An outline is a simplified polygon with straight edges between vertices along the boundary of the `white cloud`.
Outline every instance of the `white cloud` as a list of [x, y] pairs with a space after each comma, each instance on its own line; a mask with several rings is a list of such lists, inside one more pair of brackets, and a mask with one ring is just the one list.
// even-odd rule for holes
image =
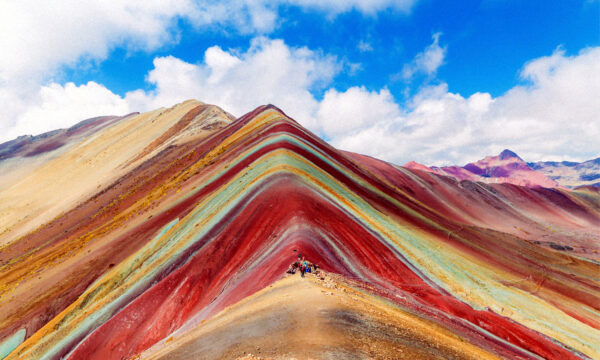
[[402, 75], [405, 79], [409, 79], [417, 73], [423, 73], [430, 77], [435, 75], [439, 67], [443, 64], [447, 48], [439, 45], [440, 32], [439, 32], [432, 35], [433, 42], [422, 52], [416, 55], [412, 62], [403, 66]]
[[129, 106], [125, 100], [104, 87], [94, 82], [90, 82], [86, 84], [78, 86], [72, 83], [61, 85], [54, 83], [41, 87], [37, 96], [41, 101], [37, 104], [29, 106], [27, 110], [19, 116], [14, 126], [3, 130], [0, 141], [11, 139], [23, 134], [34, 134], [68, 127], [84, 119], [109, 114], [126, 114], [130, 112]]
[[[387, 89], [372, 91], [359, 86], [343, 91], [328, 88], [322, 101], [315, 98], [313, 89], [326, 89], [342, 66], [335, 58], [307, 48], [291, 48], [282, 41], [256, 37], [247, 51], [229, 51], [216, 46], [206, 49], [203, 63], [192, 64], [171, 56], [156, 58], [147, 79], [155, 88], [151, 91], [135, 90], [122, 98], [94, 81], [77, 87], [73, 82], [62, 85], [52, 80], [62, 66], [76, 64], [82, 61], [101, 61], [117, 45], [132, 50], [152, 50], [177, 39], [176, 19], [185, 18], [197, 26], [234, 26], [240, 31], [254, 32], [269, 31], [279, 22], [277, 11], [282, 2], [269, 3], [259, 0], [247, 2], [237, 1], [225, 5], [220, 2], [165, 1], [143, 2], [86, 2], [85, 7], [76, 1], [54, 3], [25, 1], [0, 3], [0, 56], [0, 142], [25, 133], [36, 133], [71, 125], [84, 118], [106, 114], [121, 114], [171, 105], [187, 98], [195, 98], [219, 105], [238, 116], [264, 103], [273, 103], [306, 126], [341, 148], [368, 154], [398, 163], [414, 159], [428, 164], [463, 163], [508, 147], [530, 160], [558, 158], [587, 159], [600, 153], [600, 102], [596, 100], [600, 90], [600, 48], [585, 49], [575, 56], [566, 56], [561, 48], [550, 56], [535, 59], [525, 65], [521, 75], [526, 84], [517, 86], [495, 99], [486, 93], [476, 93], [467, 98], [449, 91], [446, 84], [424, 87], [403, 106], [397, 104]], [[407, 12], [413, 2], [367, 1], [341, 1], [325, 2], [293, 0], [285, 4], [295, 4], [335, 15], [344, 11], [357, 10], [368, 14], [391, 8]], [[446, 49], [439, 45], [439, 34], [435, 34], [431, 45], [416, 57], [405, 72], [411, 76], [419, 72], [432, 78], [443, 63]]]
[[359, 72], [363, 70], [363, 66], [362, 63], [360, 63], [346, 62], [345, 67], [347, 70], [348, 75], [353, 76], [357, 74]]
[[[568, 159], [579, 160], [592, 158], [600, 153], [600, 104], [596, 99], [600, 86], [597, 76], [600, 72], [600, 48], [588, 48], [573, 56], [568, 56], [560, 49], [550, 56], [535, 59], [525, 65], [521, 74], [525, 83], [514, 87], [503, 95], [495, 98], [487, 93], [476, 93], [466, 98], [450, 91], [445, 83], [424, 87], [403, 106], [399, 105], [387, 88], [375, 91], [360, 87], [352, 87], [344, 91], [327, 88], [341, 65], [335, 58], [304, 48], [290, 48], [283, 41], [257, 37], [246, 52], [227, 51], [217, 46], [207, 48], [202, 63], [192, 64], [171, 56], [156, 58], [147, 78], [156, 88], [151, 91], [135, 90], [123, 98], [94, 82], [79, 86], [51, 84], [43, 87], [36, 96], [41, 100], [18, 117], [16, 127], [10, 129], [10, 137], [39, 129], [47, 130], [70, 125], [83, 118], [107, 114], [121, 114], [172, 105], [188, 98], [195, 98], [219, 105], [236, 115], [241, 115], [261, 104], [273, 103], [307, 127], [340, 148], [374, 156], [399, 164], [412, 160], [434, 165], [461, 164], [510, 148], [528, 160]], [[310, 91], [315, 89], [327, 89], [321, 102]]]
[[400, 117], [400, 110], [398, 106], [394, 101], [393, 97], [387, 89], [383, 89], [378, 92], [370, 92], [363, 87], [353, 87], [341, 93], [334, 89], [331, 89], [326, 92], [317, 112], [318, 127], [317, 131], [324, 134], [331, 139], [336, 139], [358, 133], [372, 126], [373, 123], [383, 120], [388, 123], [392, 123]]
[[7, 82], [12, 78], [25, 75], [35, 78], [46, 75], [62, 65], [75, 65], [82, 57], [103, 60], [114, 46], [123, 46], [135, 50], [152, 50], [177, 39], [177, 18], [187, 19], [195, 27], [214, 25], [234, 28], [241, 32], [254, 33], [266, 33], [274, 29], [278, 20], [278, 8], [283, 5], [293, 5], [314, 9], [335, 15], [355, 9], [368, 14], [391, 8], [406, 11], [410, 10], [415, 0], [392, 1], [388, 0], [366, 1], [362, 0], [344, 1], [286, 0], [271, 1], [261, 0], [246, 1], [238, 0], [226, 2], [212, 0], [204, 1], [182, 0], [145, 0], [87, 1], [67, 0], [56, 2], [29, 0], [0, 2], [0, 47], [2, 51], [0, 57], [0, 81]]
[[[22, 0], [18, 1], [0, 1], [0, 90], [0, 102], [3, 106], [0, 116], [0, 142], [21, 128], [23, 115], [47, 100], [41, 97], [44, 92], [43, 87], [54, 87], [60, 80], [61, 71], [68, 67], [77, 69], [86, 65], [93, 65], [107, 58], [115, 48], [123, 48], [129, 51], [153, 51], [167, 44], [177, 42], [180, 36], [179, 21], [182, 19], [197, 29], [219, 28], [229, 32], [251, 34], [269, 33], [283, 20], [279, 18], [279, 8], [285, 6], [296, 6], [321, 12], [331, 17], [353, 9], [372, 16], [379, 11], [390, 9], [408, 12], [416, 0], [379, 0], [372, 2], [362, 0], [325, 2], [306, 0], [235, 0], [226, 2], [215, 0], [125, 0], [105, 1], [99, 0], [83, 1], [71, 0], [57, 1]], [[213, 82], [219, 77], [219, 64], [211, 63], [210, 55], [206, 63], [213, 73]], [[27, 127], [28, 131], [38, 133], [47, 127]], [[54, 127], [69, 124], [61, 119]], [[77, 118], [77, 113], [73, 112], [68, 118]], [[74, 103], [74, 110], [84, 108]], [[43, 124], [45, 120], [27, 122]], [[85, 117], [84, 113], [79, 113], [79, 118]], [[98, 112], [106, 108], [99, 107]]]
[[[362, 114], [360, 123], [354, 124], [346, 120], [348, 115], [342, 112], [337, 117], [335, 111], [328, 111], [328, 116], [319, 118], [324, 135], [330, 138], [332, 143], [344, 149], [376, 156], [400, 164], [413, 160], [433, 165], [450, 164], [461, 164], [478, 159], [485, 155], [498, 153], [505, 148], [510, 148], [526, 159], [532, 161], [565, 158], [583, 160], [600, 156], [600, 102], [597, 97], [600, 92], [600, 48], [583, 49], [577, 56], [566, 56], [563, 50], [559, 49], [550, 56], [534, 59], [524, 66], [521, 75], [528, 84], [516, 86], [501, 96], [493, 99], [489, 93], [477, 93], [465, 98], [459, 94], [449, 92], [446, 84], [425, 87], [411, 99], [405, 109], [382, 116], [375, 115], [379, 108], [395, 109], [392, 98], [382, 102], [377, 93], [352, 88], [343, 93], [335, 93], [335, 103], [323, 101], [322, 106], [328, 108], [350, 109], [357, 114]], [[338, 128], [339, 124], [352, 124], [341, 133]], [[363, 114], [374, 114], [367, 117]]]
[[[177, 17], [186, 16], [192, 9], [191, 1], [85, 1], [63, 1], [57, 2], [24, 0], [15, 2], [7, 1], [0, 2], [0, 86], [0, 102], [3, 106], [0, 116], [0, 140], [5, 140], [14, 134], [24, 131], [36, 134], [48, 129], [73, 124], [74, 119], [83, 119], [88, 112], [89, 106], [95, 103], [86, 98], [94, 88], [93, 82], [78, 88], [68, 84], [64, 86], [65, 96], [82, 103], [62, 104], [67, 107], [59, 112], [52, 110], [59, 104], [51, 105], [53, 95], [60, 91], [61, 85], [56, 84], [56, 77], [64, 66], [75, 66], [84, 62], [91, 63], [105, 59], [114, 46], [123, 46], [131, 50], [152, 50], [177, 38], [172, 26]], [[42, 117], [39, 109], [48, 109], [51, 115]], [[106, 106], [97, 106], [96, 111], [107, 110]], [[34, 114], [38, 114], [41, 118], [33, 119]]]
[[32, 0], [0, 1], [0, 49], [0, 83], [10, 82], [14, 78], [19, 82], [24, 77], [38, 80], [64, 65], [74, 65], [83, 58], [103, 60], [114, 46], [122, 46], [134, 50], [152, 50], [177, 39], [177, 18], [187, 19], [195, 27], [214, 25], [234, 28], [241, 32], [254, 33], [266, 33], [273, 30], [278, 20], [278, 8], [283, 5], [294, 5], [318, 10], [335, 15], [355, 9], [368, 14], [391, 8], [408, 11], [416, 0], [395, 1], [391, 0], [367, 1], [363, 0], [343, 1], [287, 0], [270, 1], [262, 0], [243, 1], [237, 0], [226, 2], [211, 0], [204, 1], [182, 0], [118, 0], [109, 2], [98, 0], [87, 1], [67, 0], [55, 2]]
[[206, 50], [203, 64], [190, 64], [171, 56], [154, 59], [154, 69], [148, 74], [148, 80], [156, 86], [152, 92], [137, 91], [126, 94], [126, 99], [132, 108], [147, 110], [193, 98], [218, 105], [237, 116], [241, 115], [263, 104], [272, 103], [283, 109], [290, 115], [311, 128], [315, 127], [314, 116], [318, 107], [318, 102], [310, 92], [329, 84], [340, 67], [336, 59], [305, 48], [290, 48], [281, 40], [273, 40], [262, 37], [253, 40], [249, 49], [244, 53], [237, 55], [214, 46]]
[[360, 40], [357, 46], [358, 50], [362, 52], [369, 52], [373, 51], [373, 47], [372, 46], [369, 42], [362, 40]]
[[33, 78], [44, 77], [46, 72], [51, 72], [61, 65], [72, 65], [83, 56], [95, 59], [104, 59], [113, 45], [120, 44], [137, 49], [154, 49], [173, 38], [169, 28], [174, 17], [186, 15], [191, 9], [191, 3], [179, 1], [110, 2], [100, 1], [66, 1], [54, 2], [27, 0], [13, 2], [0, 2], [0, 9], [0, 46], [3, 50], [0, 56], [0, 78], [2, 82], [9, 82], [13, 77], [28, 76]]
[[302, 6], [315, 8], [337, 14], [349, 11], [354, 9], [367, 14], [373, 15], [378, 12], [383, 10], [390, 9], [396, 10], [408, 13], [417, 1], [418, 0], [331, 0], [327, 1], [317, 0], [288, 0], [283, 2]]
[[248, 50], [242, 53], [236, 53], [214, 46], [206, 49], [203, 63], [191, 64], [172, 56], [154, 58], [154, 69], [148, 73], [147, 79], [154, 87], [153, 91], [134, 90], [121, 97], [95, 82], [79, 86], [69, 82], [63, 86], [56, 83], [41, 87], [35, 97], [40, 100], [29, 105], [27, 110], [17, 116], [16, 121], [0, 131], [0, 141], [8, 140], [21, 134], [42, 132], [71, 125], [85, 118], [109, 114], [123, 114], [134, 111], [144, 111], [175, 104], [190, 98], [194, 98], [220, 106], [235, 115], [240, 116], [262, 104], [273, 103], [312, 129], [316, 129], [315, 114], [320, 105], [310, 91], [320, 89], [329, 84], [342, 65], [333, 57], [313, 51], [305, 47], [291, 48], [282, 41], [258, 37], [253, 39]]

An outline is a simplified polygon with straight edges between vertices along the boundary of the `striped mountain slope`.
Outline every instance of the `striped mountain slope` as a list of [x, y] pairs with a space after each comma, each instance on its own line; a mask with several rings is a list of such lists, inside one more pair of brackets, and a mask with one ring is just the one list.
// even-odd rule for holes
[[[33, 157], [30, 169], [7, 172], [0, 195], [2, 220], [0, 269], [0, 354], [9, 359], [60, 359], [185, 358], [191, 354], [211, 358], [210, 354], [193, 353], [195, 345], [215, 343], [229, 332], [238, 334], [237, 346], [254, 341], [253, 331], [269, 338], [268, 324], [279, 330], [300, 307], [280, 300], [302, 287], [324, 309], [344, 309], [355, 317], [371, 308], [370, 324], [385, 314], [389, 327], [378, 327], [391, 341], [381, 342], [382, 351], [352, 348], [374, 358], [387, 358], [404, 350], [425, 358], [468, 358], [573, 359], [600, 358], [600, 284], [599, 279], [600, 193], [587, 189], [574, 191], [459, 181], [427, 172], [398, 167], [372, 158], [337, 150], [303, 128], [274, 106], [262, 106], [236, 120], [220, 108], [189, 100], [170, 109], [124, 117], [71, 144]], [[318, 279], [292, 286], [297, 279], [284, 278], [286, 269], [300, 252], [347, 288], [337, 302], [319, 295]], [[320, 340], [323, 352], [310, 355], [324, 358], [347, 333], [369, 339], [371, 327], [359, 327], [360, 321], [345, 321], [335, 341]], [[249, 319], [262, 326], [239, 328]], [[273, 324], [272, 314], [280, 314], [281, 323]], [[280, 355], [263, 345], [262, 351]], [[429, 329], [425, 337], [416, 328]]]

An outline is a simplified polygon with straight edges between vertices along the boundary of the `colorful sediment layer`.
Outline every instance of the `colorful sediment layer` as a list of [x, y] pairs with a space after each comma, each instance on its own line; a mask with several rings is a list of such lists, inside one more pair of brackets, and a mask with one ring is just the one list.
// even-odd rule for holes
[[[403, 358], [402, 352], [423, 358], [470, 358], [571, 359], [600, 358], [600, 284], [599, 279], [600, 195], [596, 190], [533, 189], [510, 184], [481, 184], [398, 167], [372, 158], [336, 150], [307, 131], [274, 106], [263, 106], [236, 120], [218, 108], [190, 100], [172, 108], [119, 119], [81, 139], [30, 157], [31, 167], [22, 171], [16, 162], [7, 165], [0, 198], [2, 221], [0, 262], [0, 355], [10, 358], [120, 359], [138, 357], [161, 358], [224, 358], [266, 336], [275, 338], [298, 322], [310, 330], [309, 318], [321, 325], [323, 315], [308, 314], [299, 322], [292, 319], [307, 309], [280, 299], [298, 296], [298, 287], [330, 316], [332, 332], [317, 341], [322, 352], [306, 350], [313, 340], [290, 342], [297, 356], [326, 357], [329, 352], [355, 351], [376, 358]], [[318, 295], [320, 290], [307, 284], [288, 286], [294, 279], [282, 278], [298, 251], [340, 280], [347, 295], [337, 302]], [[382, 350], [352, 345], [346, 336], [377, 344]], [[276, 357], [278, 343], [261, 341], [262, 350]], [[206, 354], [220, 344], [219, 355]], [[275, 314], [280, 323], [266, 321]]]

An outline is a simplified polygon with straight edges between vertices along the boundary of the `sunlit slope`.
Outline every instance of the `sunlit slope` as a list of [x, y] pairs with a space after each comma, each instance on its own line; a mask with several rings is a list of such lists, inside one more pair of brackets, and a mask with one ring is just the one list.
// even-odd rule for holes
[[[223, 112], [219, 114], [203, 115], [207, 119], [192, 121], [195, 117], [208, 106], [196, 101], [189, 101], [169, 109], [160, 109], [139, 115], [131, 115], [123, 119], [115, 119], [97, 131], [88, 133], [86, 137], [73, 136], [64, 140], [65, 143], [55, 150], [36, 155], [33, 148], [30, 153], [0, 161], [0, 215], [2, 219], [0, 226], [0, 245], [18, 237], [32, 230], [77, 205], [80, 201], [93, 195], [134, 169], [151, 155], [178, 141], [188, 141], [195, 137], [203, 137], [208, 132], [203, 128], [215, 121], [230, 122]], [[221, 118], [213, 120], [214, 115]]]
[[[570, 359], [600, 356], [598, 263], [592, 258], [534, 243], [530, 235], [560, 232], [562, 242], [593, 250], [599, 240], [600, 221], [598, 193], [534, 190], [511, 185], [484, 186], [468, 182], [453, 182], [441, 176], [399, 169], [376, 160], [337, 151], [301, 127], [275, 107], [261, 107], [230, 124], [198, 137], [182, 138], [159, 151], [145, 146], [121, 162], [138, 165], [114, 181], [111, 186], [36, 231], [11, 242], [9, 259], [18, 259], [2, 267], [2, 332], [4, 339], [26, 328], [26, 339], [8, 358], [46, 358], [101, 359], [131, 357], [174, 335], [187, 333], [226, 308], [281, 279], [297, 250], [326, 270], [353, 280], [367, 291], [391, 302], [398, 310], [455, 335], [486, 353], [501, 357]], [[172, 132], [185, 135], [185, 127]]]
[[[3, 185], [0, 190], [3, 231], [1, 237], [3, 244], [0, 253], [0, 339], [23, 327], [29, 336], [79, 296], [92, 280], [139, 247], [147, 240], [141, 233], [119, 242], [119, 236], [136, 223], [143, 222], [142, 218], [128, 215], [132, 221], [123, 221], [117, 214], [124, 215], [131, 204], [144, 197], [154, 205], [159, 203], [145, 197], [147, 190], [161, 185], [165, 179], [182, 166], [179, 156], [200, 140], [231, 121], [231, 116], [216, 107], [195, 101], [188, 101], [169, 109], [162, 109], [113, 121], [84, 135], [68, 137], [62, 146], [49, 152], [27, 157], [14, 156], [1, 162]], [[151, 213], [151, 209], [144, 207], [142, 212]], [[149, 166], [150, 157], [155, 165]]]

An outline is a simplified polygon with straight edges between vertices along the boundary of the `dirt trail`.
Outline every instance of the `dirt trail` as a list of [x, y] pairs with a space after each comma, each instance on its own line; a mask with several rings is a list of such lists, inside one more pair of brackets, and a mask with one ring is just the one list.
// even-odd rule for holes
[[298, 274], [288, 276], [225, 310], [194, 328], [177, 334], [147, 350], [140, 358], [149, 359], [362, 359], [475, 359], [495, 358], [488, 353], [465, 342], [457, 336], [368, 294], [351, 287], [335, 275], [325, 275], [321, 278], [308, 273], [304, 279]]

